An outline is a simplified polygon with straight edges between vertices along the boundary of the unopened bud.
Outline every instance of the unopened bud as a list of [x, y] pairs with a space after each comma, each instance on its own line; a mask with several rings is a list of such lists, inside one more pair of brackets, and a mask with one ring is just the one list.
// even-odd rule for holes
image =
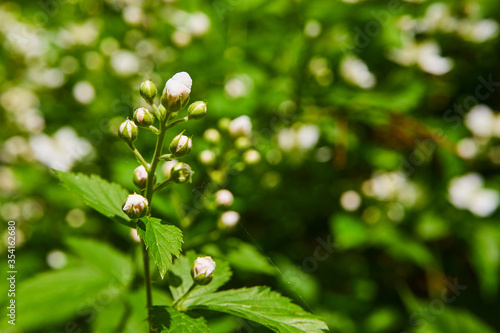
[[145, 188], [147, 181], [148, 174], [144, 166], [141, 165], [134, 170], [133, 177], [133, 181], [136, 186], [141, 189]]
[[243, 136], [248, 136], [251, 134], [252, 126], [250, 118], [248, 116], [244, 115], [234, 119], [230, 122], [229, 126], [229, 130], [230, 134], [234, 137]]
[[215, 202], [219, 205], [228, 207], [229, 206], [233, 203], [234, 199], [234, 198], [231, 192], [225, 189], [224, 189], [217, 191], [215, 194]]
[[204, 117], [207, 112], [207, 106], [205, 102], [201, 101], [199, 101], [192, 103], [189, 107], [187, 112], [188, 114], [188, 119], [200, 119]]
[[170, 112], [175, 112], [181, 109], [188, 103], [191, 90], [192, 82], [191, 78], [188, 73], [184, 72], [180, 72], [175, 74], [172, 78], [167, 81], [161, 97], [161, 104]]
[[239, 213], [234, 211], [228, 211], [221, 214], [219, 222], [220, 222], [219, 226], [230, 228], [234, 227], [239, 221], [240, 217]]
[[216, 264], [209, 255], [206, 257], [198, 257], [195, 261], [192, 267], [191, 272], [192, 277], [195, 283], [199, 285], [205, 285], [211, 282], [213, 278], [213, 273], [216, 267]]
[[259, 152], [253, 149], [246, 151], [243, 156], [244, 161], [248, 164], [250, 165], [257, 164], [261, 159]]
[[134, 116], [134, 120], [137, 125], [141, 127], [147, 127], [151, 126], [154, 122], [155, 120], [154, 116], [150, 111], [143, 107], [142, 107], [135, 109]]
[[126, 142], [130, 143], [134, 142], [137, 138], [138, 134], [138, 129], [136, 125], [130, 120], [128, 119], [122, 123], [119, 128], [118, 134], [122, 140], [123, 139]]
[[177, 157], [181, 157], [187, 155], [191, 150], [192, 146], [192, 142], [191, 138], [187, 137], [188, 136], [183, 135], [184, 131], [183, 132], [175, 137], [172, 141], [169, 147], [169, 149], [173, 156]]
[[216, 144], [217, 143], [220, 141], [220, 134], [216, 129], [210, 128], [205, 131], [203, 135], [204, 139], [208, 142]]
[[209, 150], [204, 150], [199, 154], [199, 158], [203, 165], [211, 165], [215, 163], [216, 157], [215, 153], [213, 151]]
[[140, 195], [133, 193], [135, 194], [129, 195], [123, 204], [122, 209], [131, 219], [137, 219], [143, 217], [147, 214], [148, 210], [148, 203], [147, 199]]
[[178, 163], [172, 167], [170, 174], [170, 179], [177, 183], [182, 184], [182, 183], [191, 182], [192, 180], [192, 176], [194, 173], [189, 165], [185, 163], [181, 162]]
[[150, 104], [152, 104], [153, 100], [157, 93], [157, 89], [153, 82], [149, 80], [146, 80], [141, 84], [140, 89], [140, 93], [143, 98]]

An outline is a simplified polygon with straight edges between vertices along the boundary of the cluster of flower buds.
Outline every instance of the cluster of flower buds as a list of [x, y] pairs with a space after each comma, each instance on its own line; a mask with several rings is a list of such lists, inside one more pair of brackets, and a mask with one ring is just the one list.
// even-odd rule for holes
[[211, 282], [213, 278], [213, 273], [216, 267], [215, 261], [209, 256], [205, 257], [198, 257], [195, 261], [193, 265], [191, 270], [191, 274], [195, 284], [200, 285], [205, 285]]
[[[166, 180], [155, 186], [156, 176], [151, 183], [147, 178], [153, 172], [133, 144], [138, 136], [139, 127], [145, 129], [150, 130], [159, 135], [159, 139], [163, 138], [167, 129], [186, 121], [200, 119], [204, 117], [207, 112], [207, 104], [202, 101], [196, 101], [187, 107], [187, 117], [170, 122], [189, 102], [192, 84], [192, 80], [188, 73], [180, 72], [173, 75], [166, 83], [164, 89], [160, 97], [156, 87], [152, 81], [148, 80], [141, 83], [139, 91], [142, 97], [151, 107], [154, 112], [145, 107], [138, 107], [133, 114], [133, 121], [128, 119], [121, 124], [118, 131], [119, 137], [127, 143], [142, 164], [133, 171], [133, 182], [139, 189], [144, 190], [151, 195], [148, 186], [153, 185], [153, 190], [160, 189], [170, 182], [181, 183], [191, 182], [194, 173], [188, 164], [174, 160], [172, 158], [180, 158], [189, 154], [192, 148], [192, 139], [184, 134], [184, 131], [174, 137], [169, 146], [170, 154], [160, 155], [155, 154], [155, 158], [168, 161], [164, 164], [163, 170]], [[122, 207], [124, 212], [132, 219], [137, 219], [147, 215], [149, 208], [147, 199], [137, 193], [128, 196]], [[160, 123], [159, 129], [153, 126], [157, 118]], [[159, 95], [160, 103], [156, 106], [155, 99]], [[157, 166], [158, 159], [153, 163]]]

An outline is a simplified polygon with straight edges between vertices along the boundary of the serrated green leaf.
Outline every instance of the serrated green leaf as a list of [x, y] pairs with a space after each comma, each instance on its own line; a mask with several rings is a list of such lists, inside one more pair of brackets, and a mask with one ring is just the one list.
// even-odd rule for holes
[[205, 320], [204, 317], [194, 318], [184, 313], [182, 313], [170, 307], [158, 306], [154, 306], [151, 312], [153, 332], [158, 333], [162, 332], [183, 333], [203, 333], [210, 332]]
[[[189, 251], [184, 255], [180, 256], [173, 264], [169, 271], [168, 277], [170, 290], [175, 300], [181, 297], [193, 284], [193, 280], [190, 273], [193, 264], [197, 257], [198, 257], [194, 251]], [[232, 274], [228, 263], [220, 259], [216, 259], [216, 267], [213, 279], [209, 284], [196, 286], [190, 293], [186, 299], [182, 304], [188, 305], [191, 299], [197, 296], [213, 292], [226, 283], [231, 278]]]
[[278, 293], [272, 291], [267, 287], [258, 287], [237, 289], [208, 294], [201, 295], [191, 300], [190, 308], [207, 309], [227, 313], [257, 322], [276, 332], [285, 333], [295, 333], [299, 332], [316, 333], [321, 333], [328, 328], [325, 323], [315, 316], [306, 312], [300, 307]]
[[169, 225], [157, 218], [143, 218], [137, 225], [137, 231], [139, 235], [144, 241], [149, 253], [152, 257], [158, 268], [162, 279], [172, 264], [172, 256], [179, 257], [183, 241], [182, 240], [182, 233], [180, 229], [173, 225]]
[[132, 275], [132, 263], [121, 254], [109, 246], [95, 241], [74, 238], [67, 241], [69, 247], [83, 259], [80, 266], [42, 273], [20, 283], [19, 287], [16, 291], [16, 310], [23, 314], [24, 320], [17, 322], [16, 326], [23, 330], [40, 329], [48, 325], [56, 324], [72, 318], [81, 317], [86, 319], [95, 317], [97, 307], [101, 308], [121, 295], [131, 281]]
[[92, 175], [88, 176], [80, 173], [76, 174], [54, 170], [57, 176], [64, 186], [81, 198], [84, 202], [97, 211], [107, 217], [133, 228], [137, 225], [122, 211], [122, 205], [129, 193], [119, 185], [115, 183], [110, 183], [96, 175]]
[[132, 263], [130, 259], [106, 244], [91, 239], [69, 238], [66, 242], [73, 252], [91, 265], [115, 278], [124, 285], [126, 285], [132, 280]]

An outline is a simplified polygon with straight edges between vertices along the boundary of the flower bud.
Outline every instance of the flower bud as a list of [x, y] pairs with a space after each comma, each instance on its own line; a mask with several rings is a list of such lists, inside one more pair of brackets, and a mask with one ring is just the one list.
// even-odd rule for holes
[[229, 131], [231, 135], [231, 136], [235, 137], [242, 136], [248, 136], [251, 134], [252, 126], [250, 118], [248, 116], [244, 115], [234, 119], [230, 122], [229, 127]]
[[189, 96], [191, 91], [192, 82], [191, 78], [188, 73], [184, 72], [180, 72], [175, 74], [172, 78], [167, 81], [161, 97], [161, 104], [170, 112], [175, 112], [179, 110], [185, 106], [189, 100]]
[[246, 151], [243, 156], [244, 161], [248, 164], [251, 165], [259, 163], [261, 159], [259, 152], [253, 149]]
[[136, 186], [141, 189], [142, 189], [146, 186], [148, 174], [144, 166], [141, 165], [134, 170], [133, 177], [133, 181]]
[[148, 203], [147, 199], [142, 196], [138, 194], [134, 193], [135, 194], [129, 195], [123, 204], [122, 209], [131, 219], [137, 219], [143, 217], [147, 214], [148, 210]]
[[220, 217], [219, 224], [219, 226], [227, 228], [231, 228], [235, 226], [238, 222], [240, 218], [240, 214], [234, 211], [228, 211], [223, 213]]
[[192, 146], [192, 142], [191, 138], [187, 137], [188, 136], [183, 135], [184, 130], [183, 132], [175, 137], [172, 141], [169, 147], [169, 149], [173, 156], [177, 157], [181, 157], [187, 155], [191, 150]]
[[216, 160], [216, 156], [214, 152], [210, 150], [204, 150], [199, 154], [199, 158], [203, 165], [210, 165], [214, 164]]
[[135, 109], [134, 116], [134, 121], [138, 126], [143, 127], [147, 127], [151, 126], [154, 122], [155, 120], [154, 116], [150, 111], [143, 107], [142, 107]]
[[152, 104], [153, 100], [157, 93], [157, 89], [153, 82], [149, 80], [146, 80], [141, 84], [140, 89], [140, 93], [143, 98], [150, 104]]
[[188, 119], [200, 119], [204, 117], [207, 112], [207, 106], [205, 102], [201, 101], [199, 101], [192, 103], [189, 107], [187, 112], [188, 114]]
[[130, 120], [128, 119], [122, 123], [119, 128], [118, 134], [122, 140], [126, 141], [124, 142], [130, 143], [134, 142], [137, 138], [138, 134], [138, 129], [136, 125]]
[[224, 189], [217, 191], [215, 194], [215, 202], [219, 205], [228, 207], [229, 206], [233, 203], [234, 199], [234, 198], [231, 192], [225, 189]]
[[201, 285], [205, 285], [211, 282], [213, 278], [213, 273], [216, 267], [216, 264], [209, 255], [206, 257], [198, 257], [195, 261], [193, 265], [191, 270], [191, 274], [195, 284]]
[[192, 176], [194, 173], [188, 164], [181, 162], [178, 163], [172, 167], [170, 174], [170, 179], [177, 183], [182, 184], [182, 183], [191, 182], [192, 180]]
[[220, 133], [215, 129], [212, 128], [208, 129], [204, 132], [203, 136], [206, 141], [214, 144], [218, 143], [220, 140]]

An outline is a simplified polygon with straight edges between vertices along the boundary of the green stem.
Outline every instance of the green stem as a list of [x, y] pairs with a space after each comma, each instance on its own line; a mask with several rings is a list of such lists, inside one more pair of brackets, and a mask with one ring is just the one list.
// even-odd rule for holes
[[128, 143], [129, 148], [131, 149], [139, 163], [144, 166], [144, 167], [147, 171], [149, 168], [148, 164], [146, 161], [134, 145], [133, 143]]
[[157, 191], [161, 189], [167, 185], [173, 182], [172, 180], [168, 179], [158, 184], [154, 187], [154, 191]]
[[186, 122], [188, 121], [188, 117], [186, 115], [186, 117], [179, 119], [168, 124], [166, 127], [167, 130], [181, 123]]
[[173, 307], [175, 308], [180, 302], [185, 300], [185, 299], [189, 294], [197, 285], [197, 284], [193, 282], [193, 283], [189, 289], [180, 297], [172, 304], [172, 308]]
[[[157, 139], [154, 155], [152, 159], [150, 167], [145, 169], [149, 172], [148, 173], [146, 188], [146, 198], [148, 202], [150, 213], [151, 211], [151, 205], [154, 192], [154, 184], [155, 174], [156, 168], [159, 162], [159, 158], [161, 154], [164, 139], [167, 128], [166, 127], [166, 120], [160, 120], [160, 130]], [[152, 302], [151, 282], [149, 270], [149, 256], [146, 247], [143, 241], [142, 244], [143, 258], [145, 273], [145, 278], [147, 298], [148, 317], [149, 327], [150, 327], [149, 332], [152, 333], [151, 320], [151, 312], [153, 301]], [[157, 111], [156, 107], [153, 108]]]
[[146, 289], [147, 302], [148, 316], [149, 332], [151, 333], [153, 332], [151, 324], [151, 316], [152, 302], [151, 281], [149, 263], [149, 255], [145, 244], [143, 240], [141, 239], [142, 252], [143, 256], [144, 271], [145, 275]]

